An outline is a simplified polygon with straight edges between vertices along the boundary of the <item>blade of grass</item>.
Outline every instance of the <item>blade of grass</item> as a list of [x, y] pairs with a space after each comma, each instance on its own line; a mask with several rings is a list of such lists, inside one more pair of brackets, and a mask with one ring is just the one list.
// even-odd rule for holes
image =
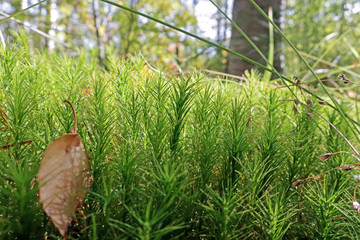
[[[268, 59], [268, 63], [266, 66], [266, 67], [271, 68], [272, 64], [273, 66], [274, 54], [274, 40], [273, 27], [269, 22], [269, 42]], [[270, 81], [272, 73], [268, 71], [265, 71], [262, 79], [265, 83], [266, 82]], [[271, 6], [269, 9], [269, 18], [273, 20], [273, 12]]]
[[16, 12], [8, 17], [4, 18], [5, 19], [0, 20], [0, 23], [2, 23], [8, 20], [13, 17], [15, 17], [20, 14], [27, 11], [28, 10], [38, 5], [39, 5], [44, 2], [48, 0], [44, 0], [42, 1], [41, 1], [28, 7], [28, 8], [23, 9], [17, 12]]

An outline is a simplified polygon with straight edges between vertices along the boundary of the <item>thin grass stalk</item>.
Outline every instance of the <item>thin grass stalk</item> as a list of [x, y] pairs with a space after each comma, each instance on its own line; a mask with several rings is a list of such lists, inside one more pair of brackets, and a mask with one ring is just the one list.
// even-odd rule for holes
[[[274, 36], [273, 27], [269, 22], [269, 43], [268, 58], [268, 62], [266, 66], [267, 68], [271, 68], [272, 65], [273, 67], [274, 55]], [[268, 71], [265, 71], [262, 79], [265, 83], [266, 82], [270, 81], [272, 73]], [[271, 7], [270, 6], [268, 13], [269, 11], [269, 18], [272, 19], [273, 19], [273, 12]]]
[[30, 6], [15, 13], [5, 18], [0, 20], [0, 24], [10, 19], [11, 18], [13, 18], [19, 15], [24, 12], [25, 12], [30, 9], [36, 6], [41, 4], [42, 3], [46, 1], [47, 1], [49, 0], [44, 0], [42, 1], [37, 3]]

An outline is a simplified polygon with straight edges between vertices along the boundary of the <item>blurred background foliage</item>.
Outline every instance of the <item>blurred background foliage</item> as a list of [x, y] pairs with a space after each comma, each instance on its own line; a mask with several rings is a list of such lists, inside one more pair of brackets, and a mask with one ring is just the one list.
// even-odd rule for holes
[[[6, 40], [11, 39], [11, 32], [24, 27], [31, 40], [30, 44], [42, 51], [58, 51], [68, 55], [77, 55], [79, 47], [91, 50], [102, 62], [108, 53], [115, 53], [121, 56], [140, 53], [151, 63], [163, 70], [173, 71], [203, 68], [240, 75], [253, 66], [240, 61], [235, 63], [236, 67], [243, 64], [242, 68], [234, 69], [231, 65], [235, 60], [222, 51], [161, 25], [97, 0], [49, 0], [16, 17], [17, 21], [13, 19], [0, 24], [0, 29]], [[256, 1], [267, 12], [267, 7], [272, 6], [275, 12], [275, 21], [316, 70], [324, 79], [345, 69], [352, 70], [356, 69], [359, 61], [359, 47], [356, 43], [359, 38], [360, 3], [355, 0], [306, 0], [300, 1], [288, 0]], [[136, 0], [122, 0], [115, 3], [133, 8], [200, 36], [209, 37], [199, 25], [199, 16], [204, 13], [210, 21], [207, 29], [214, 33], [209, 40], [230, 48], [261, 63], [253, 48], [244, 47], [247, 43], [231, 26], [224, 16], [217, 11], [212, 14], [209, 10], [214, 8], [211, 3], [205, 0], [150, 0], [146, 1]], [[266, 55], [268, 46], [268, 23], [247, 0], [218, 0], [214, 2], [238, 24], [244, 30]], [[274, 65], [287, 75], [294, 75], [311, 79], [310, 75], [291, 49], [281, 42], [279, 35], [275, 33], [275, 60]], [[34, 0], [7, 0], [0, 2], [0, 14], [4, 17], [38, 2]], [[248, 19], [236, 18], [247, 13]], [[235, 46], [232, 42], [240, 44], [240, 48]], [[210, 24], [215, 19], [216, 25]], [[33, 29], [42, 31], [43, 35]], [[354, 73], [351, 77], [358, 77]]]
[[[329, 73], [330, 69], [334, 67], [344, 67], [350, 69], [356, 69], [358, 72], [359, 52], [360, 48], [358, 41], [360, 34], [359, 28], [360, 18], [360, 2], [355, 0], [318, 0], [314, 1], [306, 0], [303, 1], [287, 0], [286, 21], [284, 25], [284, 30], [287, 35], [294, 43], [297, 48], [304, 53], [304, 55], [311, 64], [315, 64], [318, 60], [322, 60], [317, 65], [316, 69], [320, 73]], [[299, 74], [305, 72], [305, 66], [301, 65], [290, 48], [285, 47], [283, 50], [285, 56], [284, 67], [286, 73], [293, 74]]]

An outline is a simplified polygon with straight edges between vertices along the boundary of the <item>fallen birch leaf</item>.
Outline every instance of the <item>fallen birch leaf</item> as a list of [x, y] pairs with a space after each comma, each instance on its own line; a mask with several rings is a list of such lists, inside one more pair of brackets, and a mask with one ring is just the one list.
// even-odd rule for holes
[[72, 133], [61, 136], [53, 141], [44, 152], [37, 179], [39, 183], [40, 200], [46, 213], [64, 237], [75, 213], [76, 208], [81, 204], [90, 186], [91, 180], [89, 158], [86, 153], [80, 138], [76, 132], [76, 116], [75, 111], [71, 103], [67, 101], [73, 109], [75, 126]]

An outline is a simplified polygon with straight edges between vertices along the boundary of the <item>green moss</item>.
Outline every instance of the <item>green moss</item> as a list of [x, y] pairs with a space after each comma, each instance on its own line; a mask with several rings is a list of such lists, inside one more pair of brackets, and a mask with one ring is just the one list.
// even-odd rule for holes
[[[339, 154], [325, 162], [317, 157], [327, 152], [352, 151], [343, 139], [305, 103], [310, 97], [295, 86], [290, 86], [299, 96], [304, 105], [296, 105], [287, 89], [273, 83], [260, 82], [261, 76], [256, 70], [245, 74], [243, 82], [210, 77], [201, 72], [193, 72], [185, 76], [169, 76], [152, 71], [141, 58], [131, 57], [126, 60], [110, 55], [104, 69], [98, 67], [96, 58], [84, 52], [75, 57], [34, 53], [29, 57], [27, 47], [16, 46], [0, 51], [0, 108], [5, 112], [0, 119], [0, 165], [0, 239], [33, 239], [58, 238], [59, 234], [38, 203], [36, 176], [44, 149], [57, 137], [62, 135], [72, 128], [72, 112], [62, 101], [67, 98], [73, 103], [78, 115], [78, 132], [91, 159], [91, 169], [94, 180], [83, 206], [69, 230], [69, 239], [200, 239], [307, 239], [314, 238], [339, 239], [352, 238], [360, 230], [356, 211], [351, 209], [352, 193], [356, 182], [347, 172], [333, 171], [315, 183], [310, 181], [295, 189], [290, 186], [296, 179], [304, 179], [341, 165], [355, 162], [351, 155]], [[348, 125], [339, 120], [337, 112], [327, 105], [320, 105], [313, 99], [313, 109], [325, 116], [352, 142], [354, 138]], [[343, 109], [351, 109], [352, 104], [344, 102]]]

